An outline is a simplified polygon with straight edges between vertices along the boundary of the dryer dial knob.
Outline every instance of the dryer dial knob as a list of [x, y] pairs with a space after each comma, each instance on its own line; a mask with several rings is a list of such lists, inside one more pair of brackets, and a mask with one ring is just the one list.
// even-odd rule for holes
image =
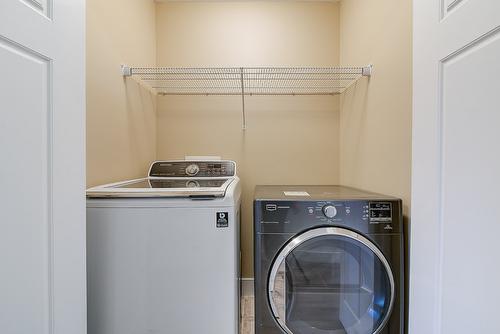
[[323, 207], [323, 212], [326, 217], [332, 219], [330, 218], [334, 218], [337, 214], [337, 209], [332, 205], [328, 205]]
[[199, 166], [195, 164], [191, 164], [186, 167], [185, 171], [188, 176], [193, 176], [197, 175], [200, 170]]

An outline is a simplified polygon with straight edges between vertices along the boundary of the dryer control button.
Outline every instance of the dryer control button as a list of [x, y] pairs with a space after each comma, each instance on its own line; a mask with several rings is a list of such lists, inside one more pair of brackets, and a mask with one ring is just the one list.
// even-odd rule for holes
[[332, 219], [330, 218], [334, 218], [337, 214], [337, 209], [332, 205], [328, 205], [323, 207], [323, 212], [326, 217]]

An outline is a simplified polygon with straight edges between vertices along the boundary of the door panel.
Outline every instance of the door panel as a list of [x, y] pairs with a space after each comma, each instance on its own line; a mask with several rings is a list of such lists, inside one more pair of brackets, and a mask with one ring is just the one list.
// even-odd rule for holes
[[[442, 63], [442, 88], [441, 141], [442, 145], [441, 164], [442, 168], [441, 185], [442, 196], [441, 239], [441, 296], [442, 310], [441, 329], [443, 333], [469, 333], [473, 332], [494, 333], [500, 330], [499, 325], [485, 319], [495, 319], [496, 309], [489, 306], [483, 301], [500, 298], [500, 293], [494, 288], [500, 281], [500, 267], [496, 258], [498, 251], [496, 240], [499, 232], [497, 214], [500, 162], [498, 150], [492, 149], [500, 140], [499, 130], [500, 116], [497, 96], [500, 88], [498, 84], [484, 84], [487, 77], [494, 73], [500, 76], [500, 35], [495, 33], [483, 38], [454, 54]], [[478, 281], [482, 282], [471, 289], [470, 284]]]
[[2, 68], [0, 75], [0, 106], [2, 118], [0, 122], [0, 261], [0, 333], [5, 334], [82, 334], [86, 332], [85, 248], [84, 113], [84, 0], [2, 0], [0, 4], [0, 61]]
[[440, 19], [434, 1], [425, 0], [414, 3], [414, 63], [413, 176], [410, 287], [410, 333], [448, 334], [500, 332], [500, 323], [494, 321], [494, 312], [500, 292], [494, 287], [500, 279], [500, 266], [496, 258], [495, 240], [500, 233], [500, 225], [495, 210], [500, 184], [500, 152], [496, 147], [500, 140], [498, 128], [500, 117], [497, 99], [498, 87], [500, 44], [500, 2], [493, 0], [444, 1]]
[[[7, 333], [49, 333], [52, 320], [52, 300], [50, 294], [52, 290], [52, 262], [53, 264], [51, 201], [52, 186], [51, 179], [51, 109], [48, 102], [50, 94], [49, 79], [49, 60], [29, 50], [4, 39], [0, 39], [0, 57], [7, 65], [2, 72], [2, 79], [10, 85], [2, 88], [12, 91], [2, 99], [2, 104], [9, 106], [2, 114], [3, 121], [0, 125], [0, 143], [13, 143], [13, 145], [0, 145], [0, 156], [9, 157], [2, 162], [2, 190], [15, 192], [15, 189], [29, 189], [22, 197], [5, 194], [2, 198], [2, 205], [6, 210], [0, 211], [0, 254], [4, 255], [2, 259], [2, 272], [7, 274], [0, 277], [2, 307], [7, 302], [10, 306], [1, 308], [0, 323]], [[29, 99], [24, 98], [27, 82], [32, 82], [30, 89], [35, 93]], [[23, 314], [33, 321], [19, 321], [18, 314]], [[10, 177], [14, 175], [29, 175], [29, 177]]]

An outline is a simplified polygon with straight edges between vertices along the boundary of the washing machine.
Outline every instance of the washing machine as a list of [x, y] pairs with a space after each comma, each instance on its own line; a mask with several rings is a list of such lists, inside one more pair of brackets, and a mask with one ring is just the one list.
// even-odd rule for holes
[[218, 160], [214, 161], [159, 161], [152, 163], [147, 177], [92, 188], [87, 190], [87, 258], [88, 292], [88, 334], [158, 334], [163, 333], [190, 334], [196, 333], [217, 334], [237, 334], [239, 325], [239, 298], [240, 258], [239, 234], [241, 185], [236, 174], [236, 164], [231, 161]]
[[255, 192], [254, 210], [255, 274], [255, 334], [402, 334], [404, 326], [404, 284], [403, 221], [401, 200], [391, 197], [340, 186], [257, 186]]

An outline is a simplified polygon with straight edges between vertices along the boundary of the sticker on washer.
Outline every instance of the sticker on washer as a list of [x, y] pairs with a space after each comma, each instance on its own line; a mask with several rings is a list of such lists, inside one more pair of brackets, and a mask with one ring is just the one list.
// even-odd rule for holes
[[228, 212], [217, 212], [216, 215], [216, 227], [219, 228], [225, 228], [229, 226], [229, 221]]
[[310, 194], [308, 192], [304, 191], [284, 191], [284, 195], [287, 196], [303, 196], [310, 197]]

